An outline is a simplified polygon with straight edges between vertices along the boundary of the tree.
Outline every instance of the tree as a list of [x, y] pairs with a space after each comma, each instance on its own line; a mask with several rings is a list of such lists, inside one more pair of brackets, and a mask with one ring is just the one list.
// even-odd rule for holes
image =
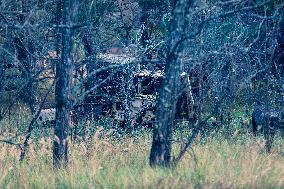
[[63, 0], [61, 5], [61, 3], [57, 4], [62, 6], [62, 23], [60, 27], [62, 34], [61, 61], [56, 63], [55, 90], [56, 116], [56, 122], [54, 130], [55, 137], [53, 145], [53, 155], [54, 165], [59, 167], [65, 165], [68, 161], [68, 143], [67, 139], [68, 135], [68, 131], [70, 127], [71, 121], [70, 116], [70, 112], [72, 103], [71, 98], [71, 89], [73, 77], [73, 69], [72, 50], [72, 14], [72, 10], [73, 0]]
[[[257, 36], [242, 35], [236, 36], [238, 29], [229, 28], [221, 32], [228, 33], [228, 38], [221, 37], [215, 28], [219, 28], [228, 20], [233, 23], [230, 19], [234, 20], [236, 15], [240, 16], [243, 12], [245, 20], [251, 20], [251, 18], [256, 16], [253, 12], [265, 12], [264, 16], [259, 15], [260, 20], [255, 25], [269, 19], [274, 19], [278, 12], [283, 9], [283, 4], [276, 4], [272, 12], [271, 16], [266, 14], [266, 9], [272, 1], [250, 2], [242, 3], [241, 1], [209, 2], [188, 1], [178, 0], [173, 7], [172, 16], [169, 29], [169, 35], [167, 45], [168, 49], [167, 53], [165, 73], [159, 95], [156, 125], [153, 131], [153, 138], [150, 156], [150, 164], [152, 167], [159, 166], [170, 166], [182, 157], [198, 131], [207, 124], [208, 119], [213, 116], [218, 117], [222, 120], [222, 112], [219, 110], [232, 102], [232, 96], [235, 100], [238, 92], [237, 86], [241, 85], [254, 77], [254, 74], [251, 72], [244, 75], [244, 67], [233, 63], [236, 62], [242, 62], [243, 66], [248, 67], [249, 62], [245, 54], [251, 52], [256, 59], [263, 60], [268, 60], [271, 55], [271, 50], [266, 51], [262, 49], [263, 45], [256, 51], [260, 53], [256, 55], [250, 47], [257, 42], [261, 44], [263, 41]], [[189, 72], [195, 69], [203, 69], [197, 78], [198, 83], [197, 87], [200, 102], [195, 109], [198, 119], [194, 125], [192, 134], [176, 158], [172, 158], [171, 151], [172, 132], [174, 116], [176, 109], [176, 103], [180, 93], [181, 70], [186, 66], [189, 67]], [[269, 35], [275, 31], [275, 27], [271, 27], [271, 31], [264, 41], [266, 44], [270, 44], [272, 50], [275, 47], [274, 38]], [[186, 62], [180, 55], [183, 53], [192, 59], [187, 65], [182, 65], [182, 61]], [[225, 52], [231, 44], [232, 49], [242, 52], [242, 56], [234, 51]], [[205, 104], [212, 104], [211, 112], [205, 111]], [[238, 38], [248, 39], [248, 48], [242, 41], [238, 42]], [[201, 38], [200, 41], [207, 41], [207, 43], [198, 44], [197, 36]], [[209, 67], [211, 74], [206, 73], [205, 67]], [[204, 81], [209, 84], [212, 86], [204, 86]], [[187, 90], [192, 93], [193, 89], [188, 88]], [[232, 63], [226, 63], [231, 59]], [[236, 41], [230, 42], [231, 38]], [[256, 70], [256, 74], [261, 71]], [[259, 31], [262, 35], [266, 34]], [[229, 72], [230, 68], [234, 71]], [[236, 31], [231, 33], [228, 31]], [[247, 49], [244, 53], [243, 49]]]
[[154, 167], [157, 166], [169, 166], [171, 162], [171, 149], [172, 131], [175, 111], [178, 94], [177, 86], [179, 86], [180, 80], [181, 63], [178, 58], [184, 47], [183, 47], [182, 43], [186, 34], [185, 33], [187, 26], [187, 21], [186, 17], [188, 14], [189, 8], [193, 1], [182, 0], [178, 0], [173, 9], [173, 13], [172, 18], [170, 24], [169, 33], [170, 35], [167, 44], [168, 46], [164, 79], [163, 80], [159, 94], [157, 113], [157, 124], [153, 130], [153, 140], [150, 155], [150, 165]]

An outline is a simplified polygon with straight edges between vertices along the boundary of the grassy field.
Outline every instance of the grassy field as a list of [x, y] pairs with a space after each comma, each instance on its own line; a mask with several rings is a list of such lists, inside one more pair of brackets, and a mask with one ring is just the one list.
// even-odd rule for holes
[[119, 140], [110, 139], [107, 134], [101, 132], [97, 132], [92, 140], [87, 143], [83, 142], [75, 144], [70, 143], [70, 163], [68, 168], [64, 170], [52, 170], [51, 147], [51, 140], [47, 138], [36, 141], [31, 141], [28, 156], [24, 162], [19, 163], [17, 159], [19, 155], [19, 150], [14, 146], [6, 144], [0, 144], [0, 188], [136, 188], [196, 188], [200, 189], [211, 188], [284, 188], [284, 156], [281, 155], [284, 152], [282, 139], [278, 138], [275, 143], [272, 154], [268, 154], [263, 151], [263, 141], [260, 139], [254, 139], [247, 134], [238, 134], [225, 138], [220, 136], [210, 137], [205, 139], [197, 138], [192, 148], [179, 164], [176, 168], [152, 169], [148, 166], [148, 158], [151, 141], [151, 136], [146, 134], [140, 137], [126, 138]]

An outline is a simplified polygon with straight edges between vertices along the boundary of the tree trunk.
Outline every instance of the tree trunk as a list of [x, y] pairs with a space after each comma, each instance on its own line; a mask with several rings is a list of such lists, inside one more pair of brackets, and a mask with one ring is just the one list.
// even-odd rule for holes
[[66, 27], [71, 25], [71, 12], [72, 0], [63, 0], [62, 19], [62, 43], [61, 62], [57, 62], [56, 69], [56, 82], [55, 91], [56, 113], [56, 122], [54, 130], [55, 137], [53, 145], [53, 161], [55, 167], [61, 167], [67, 164], [68, 160], [68, 142], [67, 140], [68, 132], [71, 122], [70, 116], [71, 102], [71, 89], [73, 73], [73, 64], [71, 56], [72, 48], [72, 33], [70, 27]]
[[150, 166], [154, 167], [157, 166], [169, 166], [171, 161], [171, 145], [172, 129], [174, 121], [174, 117], [176, 106], [176, 101], [175, 97], [176, 91], [176, 84], [175, 82], [177, 77], [176, 77], [179, 71], [176, 57], [171, 58], [173, 64], [170, 64], [165, 74], [166, 76], [163, 81], [162, 87], [160, 90], [160, 94], [158, 104], [157, 119], [157, 123], [153, 130], [153, 139], [151, 151], [150, 156]]
[[[93, 48], [91, 43], [89, 31], [87, 34], [83, 37], [82, 41], [84, 46], [86, 59], [87, 59], [86, 64], [87, 77], [87, 81], [85, 85], [85, 91], [89, 91], [92, 87], [94, 87], [96, 83], [96, 78], [95, 80], [96, 74], [90, 77], [89, 75], [93, 73], [97, 68], [97, 61], [96, 59], [97, 49]], [[84, 101], [87, 102], [93, 101], [91, 100], [93, 99], [89, 99], [88, 96], [87, 96]], [[94, 91], [93, 93], [95, 93]]]
[[284, 10], [281, 14], [282, 18], [279, 21], [278, 32], [277, 41], [277, 45], [275, 51], [273, 55], [273, 58], [274, 64], [272, 64], [272, 72], [276, 77], [278, 79], [283, 82], [284, 68], [284, 63], [283, 65], [284, 59]]
[[[35, 49], [34, 45], [33, 36], [30, 35], [24, 30], [20, 31], [14, 32], [14, 37], [13, 42], [15, 46], [17, 54], [17, 58], [20, 63], [22, 73], [21, 76], [24, 81], [28, 80], [34, 77], [33, 72], [34, 70], [35, 60], [33, 56]], [[33, 81], [27, 83], [25, 88], [23, 90], [19, 91], [20, 98], [29, 106], [32, 114], [34, 114], [36, 109], [35, 104], [36, 106], [36, 91], [37, 85], [38, 84]], [[19, 14], [18, 17], [18, 22], [23, 26], [27, 18], [28, 13], [29, 13], [32, 2], [31, 0], [21, 0], [21, 9], [20, 9], [24, 14]], [[27, 39], [25, 44], [24, 39]]]
[[169, 30], [168, 50], [165, 70], [165, 74], [160, 91], [159, 95], [157, 113], [157, 117], [156, 124], [153, 130], [153, 137], [152, 146], [150, 154], [150, 167], [163, 166], [171, 166], [171, 146], [172, 130], [174, 122], [174, 118], [176, 107], [177, 98], [178, 98], [177, 92], [177, 88], [180, 82], [180, 70], [181, 63], [178, 59], [178, 55], [183, 49], [182, 43], [184, 39], [186, 26], [187, 26], [186, 15], [188, 14], [189, 8], [191, 1], [185, 0], [178, 0], [174, 8]]

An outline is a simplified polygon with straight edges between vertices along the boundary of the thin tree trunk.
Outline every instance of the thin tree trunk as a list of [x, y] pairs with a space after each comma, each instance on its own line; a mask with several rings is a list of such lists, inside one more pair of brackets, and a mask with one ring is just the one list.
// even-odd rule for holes
[[[93, 48], [91, 43], [90, 40], [89, 32], [83, 37], [82, 41], [84, 46], [86, 59], [87, 59], [86, 63], [87, 75], [87, 81], [85, 85], [85, 91], [87, 91], [94, 87], [95, 83], [95, 79], [93, 79], [97, 76], [95, 75], [89, 78], [89, 74], [93, 73], [97, 68], [96, 62], [97, 62], [96, 58], [97, 50], [94, 48]], [[86, 97], [85, 102], [89, 102], [91, 100]]]
[[71, 26], [71, 12], [72, 0], [63, 0], [62, 19], [62, 47], [61, 62], [57, 62], [56, 69], [56, 83], [55, 90], [56, 112], [56, 122], [54, 130], [55, 137], [53, 145], [53, 162], [55, 167], [61, 167], [66, 165], [68, 161], [68, 142], [67, 140], [68, 132], [71, 122], [70, 116], [71, 102], [70, 98], [71, 96], [71, 88], [73, 73], [73, 64], [71, 56], [72, 48], [72, 35], [71, 28], [66, 26]]
[[33, 113], [33, 118], [30, 123], [28, 127], [28, 130], [23, 144], [21, 150], [19, 161], [23, 161], [26, 155], [26, 152], [29, 146], [29, 140], [30, 138], [35, 125], [36, 121], [38, 118], [43, 107], [46, 102], [46, 100], [52, 89], [54, 85], [54, 83], [53, 83], [50, 88], [45, 95], [36, 113]]
[[[23, 80], [27, 80], [33, 77], [33, 71], [35, 60], [32, 55], [34, 54], [35, 48], [33, 42], [32, 36], [28, 35], [28, 33], [23, 30], [23, 31], [14, 32], [15, 37], [13, 41], [15, 45], [17, 53], [17, 57], [20, 63], [22, 70], [22, 75], [21, 75]], [[34, 115], [36, 109], [35, 104], [36, 106], [36, 90], [37, 84], [34, 82], [29, 82], [25, 88], [23, 90], [19, 91], [20, 93], [21, 99], [26, 103], [27, 103], [30, 108], [32, 115]], [[18, 19], [18, 20], [21, 25], [25, 25], [24, 24], [26, 20], [26, 15], [28, 15], [31, 4], [32, 6], [32, 1], [30, 0], [21, 0], [21, 11], [26, 14], [19, 14]], [[28, 39], [26, 43], [25, 44], [24, 39]]]

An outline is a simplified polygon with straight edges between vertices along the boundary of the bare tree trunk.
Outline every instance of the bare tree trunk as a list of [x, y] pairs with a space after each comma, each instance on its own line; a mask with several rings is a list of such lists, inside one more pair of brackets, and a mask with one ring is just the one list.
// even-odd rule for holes
[[55, 167], [61, 167], [67, 164], [68, 160], [68, 142], [67, 140], [68, 132], [71, 122], [70, 116], [71, 102], [71, 88], [73, 73], [73, 64], [71, 56], [72, 48], [72, 34], [70, 26], [71, 26], [71, 12], [72, 0], [63, 0], [62, 19], [62, 43], [61, 62], [57, 62], [56, 69], [56, 83], [55, 90], [56, 112], [56, 122], [54, 131], [55, 137], [53, 145], [53, 162]]
[[186, 0], [178, 0], [174, 8], [169, 30], [170, 35], [168, 42], [168, 50], [166, 63], [165, 74], [160, 91], [159, 97], [158, 101], [157, 116], [156, 124], [153, 130], [153, 137], [152, 146], [150, 154], [150, 167], [163, 166], [170, 166], [171, 162], [171, 149], [172, 129], [174, 122], [174, 118], [176, 107], [177, 98], [178, 98], [177, 92], [177, 88], [180, 82], [180, 70], [181, 63], [178, 59], [178, 55], [183, 49], [182, 43], [184, 39], [186, 26], [187, 26], [186, 16], [188, 13], [190, 5], [193, 2]]
[[[23, 80], [28, 80], [32, 78], [34, 73], [33, 74], [34, 68], [35, 60], [33, 56], [35, 50], [33, 38], [24, 30], [20, 30], [18, 31], [12, 31], [13, 34], [14, 32], [14, 37], [13, 41], [17, 54], [17, 58], [20, 63], [21, 70], [22, 72], [21, 76]], [[36, 90], [37, 84], [33, 81], [29, 82], [28, 82], [26, 86], [23, 90], [19, 91], [20, 97], [29, 107], [33, 116], [34, 112], [35, 114], [36, 106], [35, 108], [36, 102]], [[20, 2], [21, 7], [20, 10], [24, 13], [18, 15], [18, 21], [22, 26], [26, 22], [27, 16], [29, 12], [29, 10], [32, 5], [32, 1], [30, 0], [21, 0]]]
[[[97, 76], [95, 75], [89, 78], [89, 74], [92, 74], [97, 68], [97, 61], [96, 59], [97, 49], [96, 49], [92, 47], [91, 40], [89, 32], [88, 31], [84, 37], [83, 37], [82, 41], [84, 46], [86, 59], [87, 59], [86, 63], [87, 75], [87, 81], [85, 85], [85, 91], [87, 91], [94, 87], [95, 83], [96, 83], [94, 78]], [[84, 101], [87, 102], [91, 101], [89, 100], [87, 96]]]
[[280, 82], [280, 86], [282, 84], [284, 84], [284, 63], [283, 65], [284, 59], [284, 9], [281, 13], [281, 18], [279, 21], [278, 32], [277, 41], [277, 45], [275, 51], [273, 55], [273, 61], [274, 61], [272, 65], [272, 72]]
[[[171, 144], [172, 130], [176, 105], [175, 92], [176, 94], [176, 76], [179, 72], [177, 68], [179, 66], [175, 64], [176, 65], [170, 65], [167, 70], [165, 79], [164, 79], [160, 93], [158, 104], [157, 119], [157, 123], [153, 130], [153, 139], [151, 151], [150, 156], [150, 164], [152, 167], [159, 166], [166, 166], [170, 165], [171, 157]], [[172, 63], [177, 63], [177, 59], [174, 57], [170, 58]]]

